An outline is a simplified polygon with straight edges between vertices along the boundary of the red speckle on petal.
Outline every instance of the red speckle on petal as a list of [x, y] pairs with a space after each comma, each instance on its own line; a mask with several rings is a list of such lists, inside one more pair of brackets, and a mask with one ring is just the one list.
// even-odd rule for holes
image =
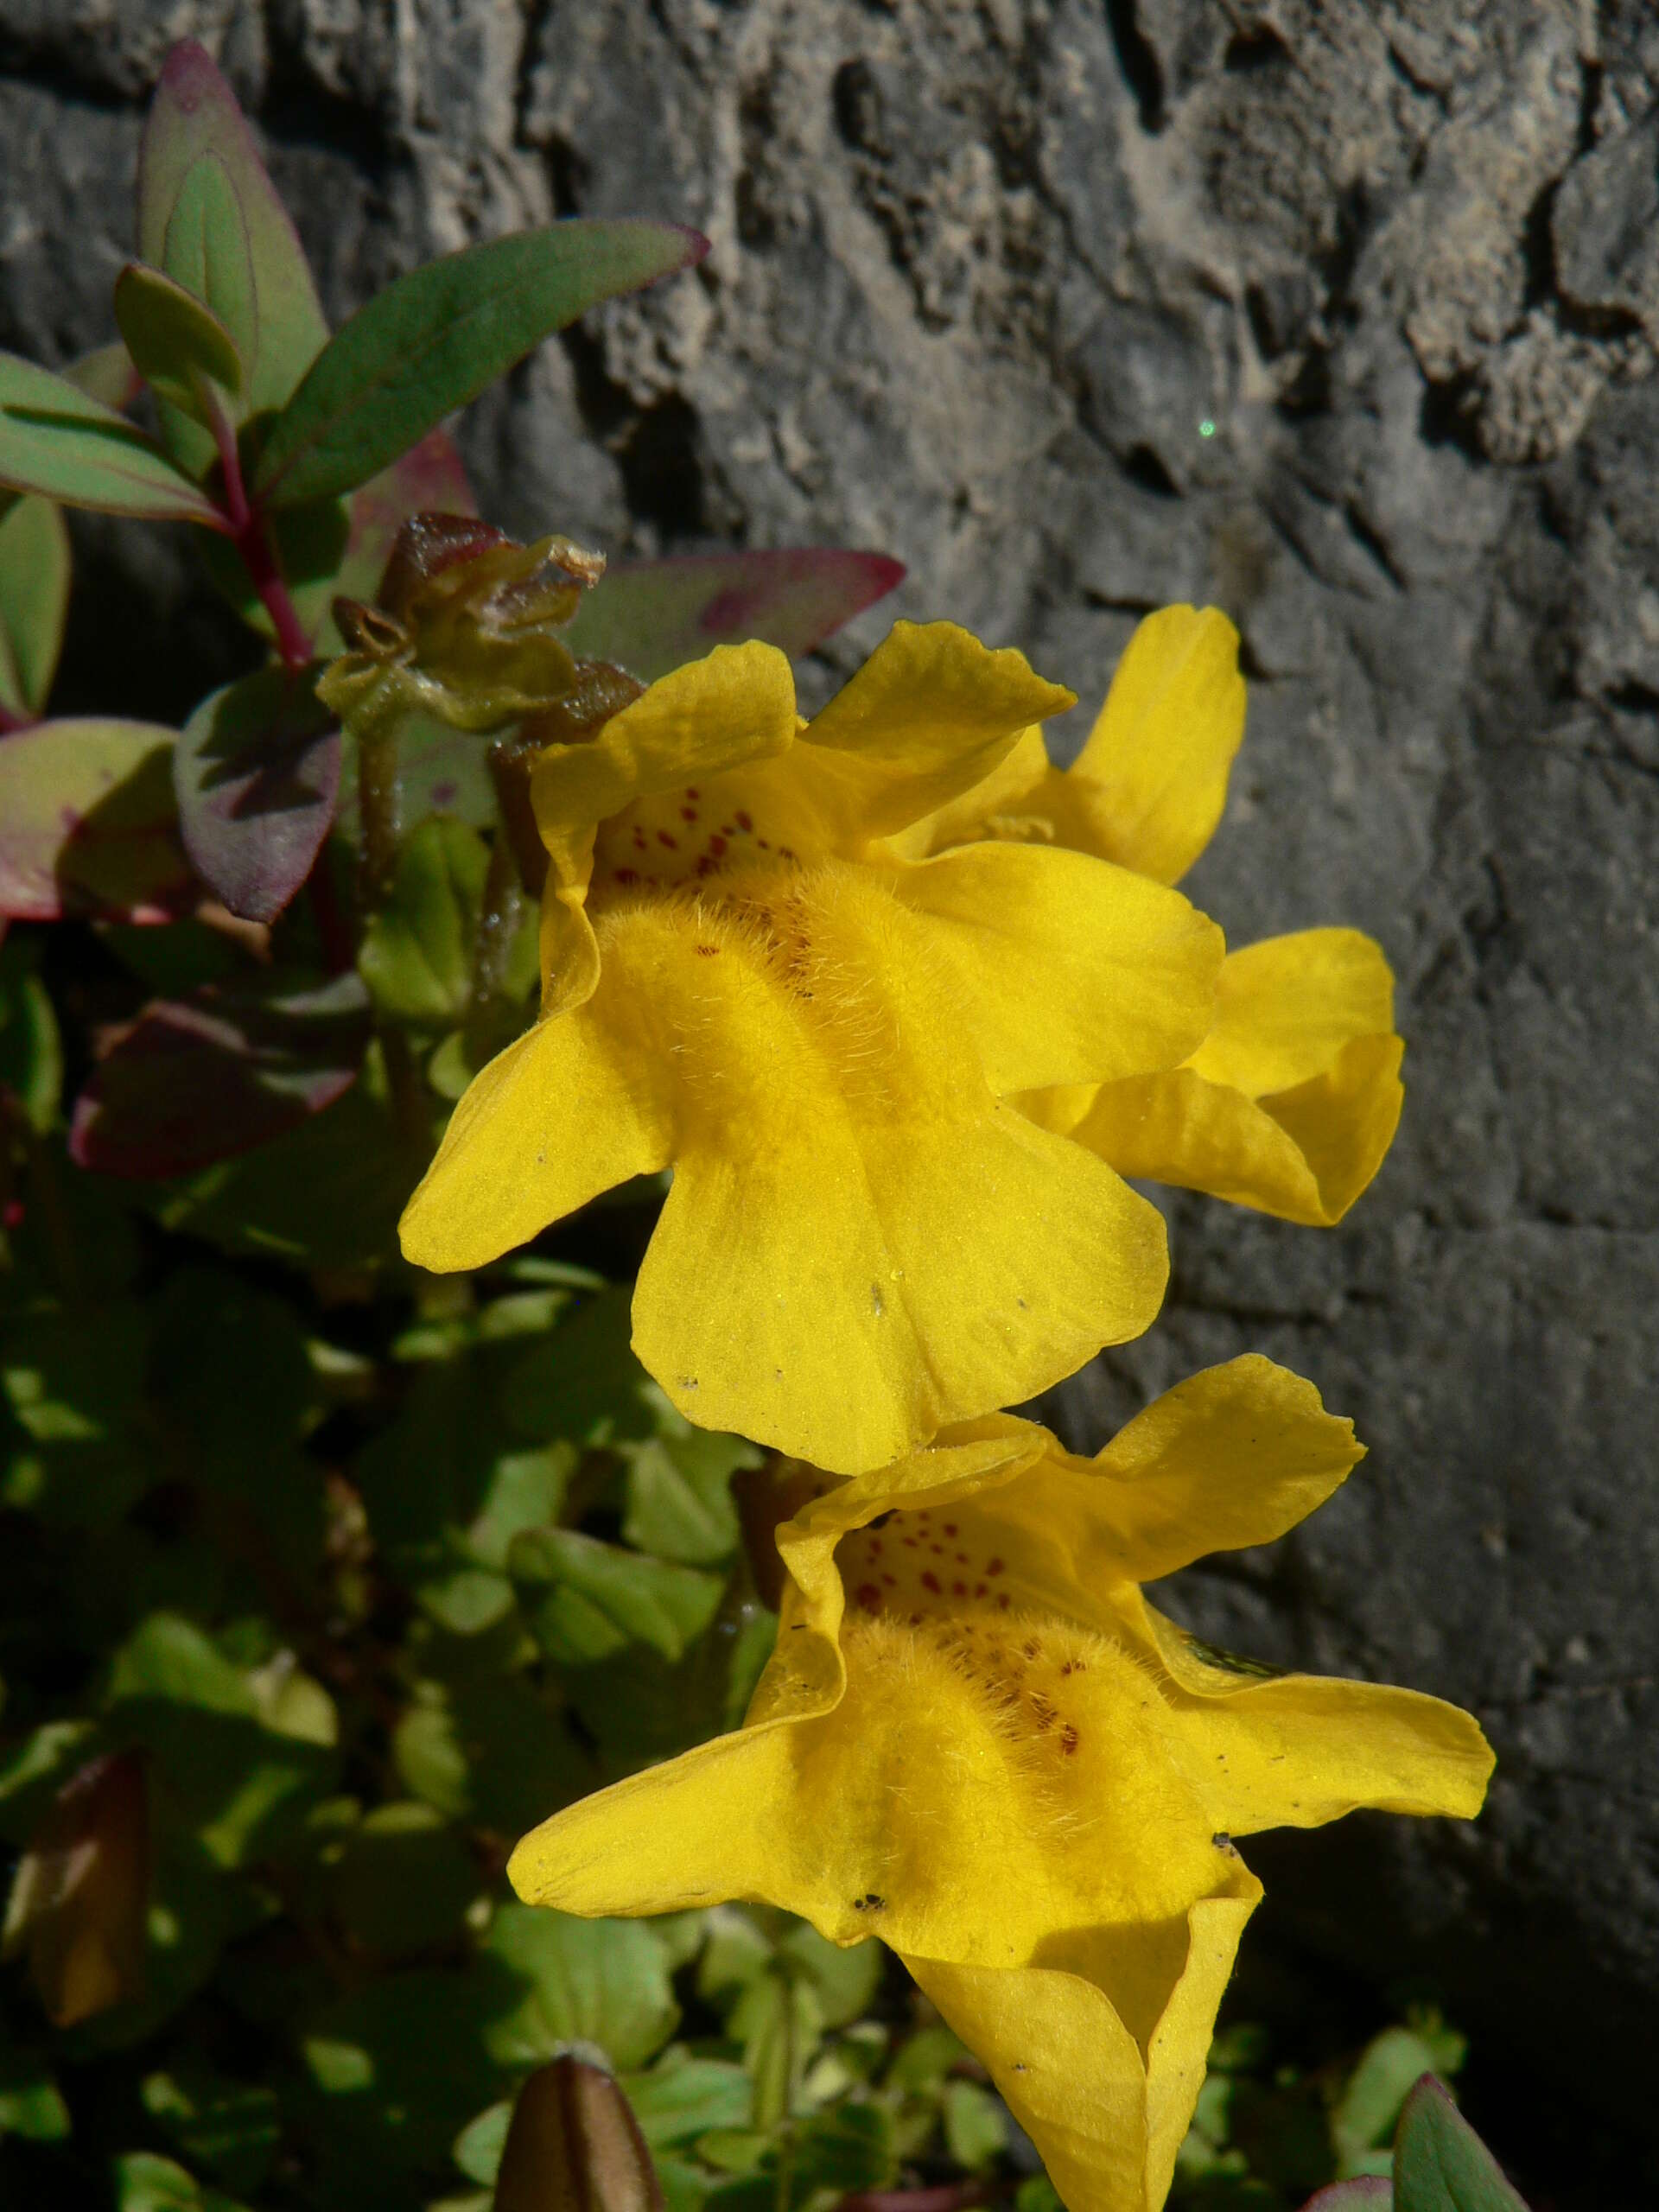
[[1060, 1740], [1063, 1753], [1067, 1756], [1074, 1754], [1078, 1747], [1079, 1737], [1077, 1726], [1068, 1723], [1062, 1731]]
[[958, 1533], [958, 1525], [954, 1522], [945, 1522], [944, 1526], [944, 1533], [947, 1537], [955, 1538]]
[[995, 1577], [1005, 1571], [1004, 1562], [1000, 1557], [993, 1556], [987, 1563], [985, 1570], [987, 1575]]
[[665, 830], [659, 830], [657, 834], [658, 842], [669, 849], [677, 849], [677, 840], [673, 835]]
[[746, 810], [739, 810], [734, 817], [738, 827], [746, 832], [753, 831], [753, 819]]
[[920, 1579], [923, 1586], [935, 1594], [942, 1594], [942, 1587], [938, 1577], [929, 1571], [923, 1573]]
[[728, 849], [728, 839], [724, 836], [715, 835], [710, 837], [708, 849], [711, 857], [717, 859], [723, 855]]
[[621, 868], [613, 871], [613, 880], [616, 884], [626, 886], [637, 883], [639, 880], [638, 872], [631, 868]]
[[700, 957], [717, 957], [720, 948], [712, 944], [698, 944], [696, 947], [696, 952]]
[[982, 1581], [976, 1585], [973, 1594], [976, 1598], [982, 1598], [988, 1593], [988, 1586]]
[[698, 818], [698, 810], [693, 806], [684, 805], [679, 810], [681, 817], [685, 823], [691, 823], [696, 822]]
[[959, 1580], [952, 1582], [952, 1594], [958, 1597], [964, 1597], [968, 1594], [966, 1583]]
[[700, 790], [696, 787], [685, 787], [685, 796], [688, 800], [696, 801], [700, 798]]
[[1000, 1610], [1008, 1610], [1012, 1602], [1008, 1592], [1004, 1592], [999, 1595], [998, 1603]]
[[855, 1600], [859, 1606], [868, 1611], [874, 1611], [879, 1609], [881, 1601], [880, 1590], [874, 1584], [867, 1582], [859, 1586], [855, 1592]]

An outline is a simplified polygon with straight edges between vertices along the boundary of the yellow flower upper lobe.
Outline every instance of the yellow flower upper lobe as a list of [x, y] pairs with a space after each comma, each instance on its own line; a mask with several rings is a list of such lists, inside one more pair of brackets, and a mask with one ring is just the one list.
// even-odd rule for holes
[[1491, 1758], [1469, 1716], [1409, 1692], [1231, 1667], [1205, 1653], [1147, 1604], [1139, 1586], [1208, 1550], [1270, 1541], [1332, 1492], [1359, 1455], [1350, 1426], [1325, 1414], [1310, 1384], [1249, 1357], [1192, 1378], [1146, 1411], [1092, 1462], [1068, 1456], [1044, 1430], [1004, 1415], [963, 1426], [881, 1472], [828, 1488], [778, 1533], [789, 1572], [776, 1651], [743, 1729], [569, 1808], [522, 1842], [509, 1872], [527, 1899], [589, 1915], [664, 1911], [734, 1897], [766, 1900], [803, 1915], [835, 1941], [880, 1934], [988, 2067], [1074, 2212], [1149, 2212], [1163, 2200], [1239, 1935], [1261, 1892], [1231, 1840], [1268, 1825], [1318, 1825], [1359, 1805], [1471, 1816], [1480, 1806]]
[[537, 760], [531, 789], [550, 861], [543, 918], [543, 1019], [472, 1084], [403, 1224], [408, 1256], [435, 1268], [476, 1266], [628, 1176], [673, 1166], [675, 1178], [635, 1294], [635, 1348], [683, 1412], [846, 1471], [882, 1465], [943, 1426], [1033, 1394], [1152, 1321], [1167, 1272], [1161, 1220], [1095, 1153], [1043, 1128], [1011, 1099], [1038, 1087], [1108, 1084], [1180, 1065], [1211, 1027], [1220, 934], [1176, 892], [1087, 854], [995, 842], [911, 859], [886, 842], [991, 774], [1036, 719], [1071, 702], [1013, 652], [990, 652], [950, 625], [900, 626], [821, 716], [801, 728], [786, 661], [766, 646], [726, 647], [657, 684], [585, 743], [550, 747]]
[[[1230, 955], [1221, 973], [1215, 1027], [1182, 1065], [1061, 1090], [1034, 1089], [1020, 1103], [1041, 1124], [1090, 1147], [1124, 1174], [1189, 1186], [1306, 1224], [1338, 1221], [1374, 1177], [1393, 1137], [1402, 1107], [1402, 1040], [1393, 1033], [1393, 978], [1379, 946], [1356, 931], [1324, 927], [1266, 940]], [[1147, 618], [1135, 630], [1090, 735], [1070, 771], [1054, 769], [1034, 728], [982, 784], [901, 833], [894, 846], [913, 858], [984, 838], [1057, 845], [1098, 855], [1164, 883], [1178, 880], [1206, 847], [1223, 812], [1231, 762], [1243, 734], [1246, 690], [1237, 666], [1238, 632], [1217, 610], [1173, 606]]]

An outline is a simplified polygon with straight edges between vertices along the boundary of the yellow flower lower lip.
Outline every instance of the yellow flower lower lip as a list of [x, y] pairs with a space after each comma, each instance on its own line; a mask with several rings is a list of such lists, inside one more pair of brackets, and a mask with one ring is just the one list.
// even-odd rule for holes
[[1230, 1839], [1268, 1825], [1324, 1821], [1363, 1804], [1470, 1816], [1480, 1807], [1491, 1757], [1469, 1716], [1408, 1692], [1217, 1666], [1147, 1604], [1139, 1586], [1209, 1549], [1271, 1541], [1334, 1490], [1359, 1455], [1350, 1425], [1325, 1414], [1312, 1387], [1257, 1357], [1198, 1375], [1147, 1409], [1093, 1461], [1072, 1458], [1035, 1426], [1003, 1414], [962, 1426], [878, 1473], [826, 1486], [777, 1532], [788, 1573], [776, 1652], [742, 1729], [561, 1812], [518, 1846], [509, 1873], [527, 1900], [588, 1914], [653, 1912], [735, 1897], [768, 1900], [803, 1915], [836, 1942], [880, 1934], [990, 2071], [1069, 2204], [1090, 2212], [1152, 2212], [1163, 2200], [1239, 1935], [1261, 1891]]

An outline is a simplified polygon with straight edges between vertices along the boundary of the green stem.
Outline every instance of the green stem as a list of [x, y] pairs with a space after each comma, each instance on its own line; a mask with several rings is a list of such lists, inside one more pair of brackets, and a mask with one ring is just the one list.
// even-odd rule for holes
[[477, 1066], [490, 1056], [496, 1043], [496, 1027], [501, 1008], [507, 964], [523, 911], [523, 900], [511, 838], [504, 823], [498, 823], [493, 842], [474, 944], [470, 989], [464, 1030], [464, 1045], [469, 1065]]
[[375, 683], [349, 716], [349, 725], [359, 753], [359, 894], [365, 916], [376, 912], [385, 901], [395, 875], [400, 831], [400, 806], [397, 770], [397, 741], [405, 710], [396, 672]]

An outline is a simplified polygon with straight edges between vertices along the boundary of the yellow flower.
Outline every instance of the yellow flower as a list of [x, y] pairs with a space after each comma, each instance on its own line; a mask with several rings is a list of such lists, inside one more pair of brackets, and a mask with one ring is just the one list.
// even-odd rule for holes
[[407, 1256], [436, 1270], [479, 1266], [619, 1182], [673, 1165], [675, 1179], [637, 1283], [634, 1348], [679, 1408], [701, 1425], [734, 1429], [842, 1472], [883, 1465], [940, 1427], [1030, 1395], [1152, 1322], [1167, 1273], [1162, 1220], [1093, 1153], [1044, 1129], [1007, 1101], [1031, 1088], [1125, 1080], [1181, 1065], [1211, 1027], [1221, 937], [1179, 893], [1127, 868], [1063, 849], [988, 841], [932, 858], [906, 858], [882, 842], [984, 779], [1038, 719], [1073, 702], [1011, 651], [991, 652], [953, 625], [899, 626], [826, 710], [803, 728], [785, 658], [763, 645], [725, 647], [663, 679], [583, 743], [550, 745], [537, 760], [531, 791], [550, 861], [543, 917], [543, 1017], [475, 1078], [402, 1224]]
[[1201, 2082], [1211, 2026], [1243, 1927], [1261, 1893], [1232, 1839], [1272, 1825], [1317, 1826], [1359, 1806], [1471, 1817], [1481, 1804], [1491, 1757], [1474, 1720], [1452, 1707], [1403, 1690], [1259, 1670], [1205, 1651], [1147, 1604], [1139, 1586], [1210, 1550], [1271, 1541], [1329, 1496], [1360, 1455], [1350, 1424], [1325, 1414], [1313, 1386], [1253, 1355], [1198, 1375], [1152, 1405], [1093, 1460], [1070, 1456], [1041, 1428], [1003, 1414], [961, 1427], [883, 1471], [828, 1488], [778, 1532], [788, 1570], [776, 1651], [743, 1728], [567, 1808], [520, 1842], [508, 1872], [526, 1900], [584, 1915], [644, 1914], [742, 1898], [783, 1905], [842, 1944], [880, 1934], [986, 2066], [1074, 2212], [1148, 2212], [1160, 2203]]
[[[1124, 1174], [1192, 1187], [1300, 1223], [1325, 1226], [1338, 1220], [1372, 1179], [1394, 1135], [1402, 1105], [1402, 1040], [1393, 1033], [1393, 978], [1378, 945], [1356, 931], [1322, 927], [1272, 938], [1230, 953], [1221, 971], [1215, 1027], [1184, 1065], [1094, 1085], [1042, 1091], [1020, 1102], [1044, 1125], [1091, 1147]], [[1034, 728], [981, 786], [904, 832], [895, 846], [912, 859], [983, 838], [1041, 842], [1095, 854], [1167, 884], [1180, 879], [1209, 842], [1224, 804], [1230, 764], [1244, 732], [1245, 686], [1237, 667], [1237, 632], [1217, 609], [1163, 608], [1137, 626], [1090, 737], [1071, 771], [1055, 770]]]

